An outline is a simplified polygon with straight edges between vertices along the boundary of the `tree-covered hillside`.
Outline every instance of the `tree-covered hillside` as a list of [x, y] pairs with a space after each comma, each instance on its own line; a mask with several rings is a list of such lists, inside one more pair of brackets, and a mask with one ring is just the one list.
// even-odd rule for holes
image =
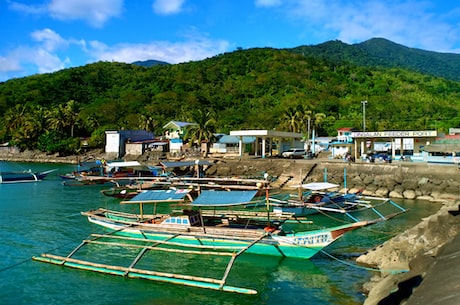
[[323, 136], [333, 136], [340, 127], [362, 127], [362, 101], [367, 99], [366, 114], [366, 130], [414, 130], [435, 129], [446, 132], [449, 127], [458, 127], [460, 120], [459, 110], [460, 83], [399, 69], [363, 67], [321, 57], [307, 56], [286, 50], [263, 48], [237, 51], [220, 55], [201, 61], [172, 65], [159, 65], [147, 68], [135, 65], [107, 62], [100, 62], [81, 67], [62, 70], [54, 73], [15, 79], [0, 84], [0, 142], [9, 141], [28, 148], [37, 148], [49, 151], [60, 151], [69, 146], [74, 150], [77, 143], [71, 139], [90, 136], [93, 145], [102, 145], [105, 129], [143, 129], [162, 134], [162, 126], [171, 120], [196, 121], [201, 117], [214, 121], [215, 132], [226, 132], [237, 129], [274, 129], [288, 131], [307, 132], [307, 122]]
[[293, 52], [309, 56], [321, 57], [338, 62], [347, 62], [355, 64], [359, 66], [395, 68], [401, 68], [456, 81], [460, 81], [460, 54], [434, 52], [407, 47], [382, 38], [374, 38], [361, 43], [351, 45], [338, 41], [331, 41], [312, 46], [302, 46], [290, 49]]

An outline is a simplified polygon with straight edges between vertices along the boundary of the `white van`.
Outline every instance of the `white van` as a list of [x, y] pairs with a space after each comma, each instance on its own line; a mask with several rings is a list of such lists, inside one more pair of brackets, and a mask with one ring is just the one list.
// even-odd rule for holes
[[305, 157], [306, 152], [305, 149], [297, 148], [292, 148], [282, 153], [282, 157], [287, 158], [301, 158]]

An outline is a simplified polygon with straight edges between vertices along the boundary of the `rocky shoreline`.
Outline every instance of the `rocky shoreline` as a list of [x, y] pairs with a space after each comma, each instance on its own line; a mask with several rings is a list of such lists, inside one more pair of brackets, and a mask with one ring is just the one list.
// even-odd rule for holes
[[[396, 303], [383, 303], [396, 291], [401, 290], [401, 284], [417, 276], [422, 280], [428, 268], [443, 247], [460, 233], [460, 219], [454, 211], [458, 211], [460, 204], [460, 183], [455, 178], [460, 172], [458, 168], [453, 166], [433, 165], [409, 163], [378, 164], [358, 163], [348, 163], [328, 159], [300, 160], [245, 158], [226, 159], [222, 158], [211, 159], [214, 163], [208, 170], [209, 175], [226, 176], [262, 177], [265, 172], [281, 187], [291, 188], [296, 185], [306, 182], [327, 180], [339, 184], [350, 192], [363, 191], [365, 195], [383, 197], [427, 200], [441, 202], [443, 206], [437, 213], [424, 219], [416, 226], [402, 233], [358, 258], [356, 263], [381, 270], [410, 270], [404, 273], [381, 272], [364, 285], [364, 289], [368, 296], [364, 305], [385, 304], [398, 304], [409, 296], [404, 296]], [[17, 162], [66, 163], [74, 164], [81, 161], [104, 157], [104, 153], [92, 151], [80, 156], [60, 157], [56, 155], [51, 156], [34, 152], [0, 154], [0, 160]]]
[[[380, 274], [376, 275], [363, 287], [367, 293], [367, 298], [363, 305], [386, 304], [403, 304], [402, 302], [410, 298], [412, 291], [416, 290], [445, 246], [458, 236], [460, 231], [460, 223], [458, 213], [460, 205], [460, 201], [446, 201], [437, 213], [424, 219], [418, 224], [384, 243], [380, 246], [357, 258], [357, 263], [363, 265], [382, 270]], [[392, 270], [407, 270], [409, 272], [393, 273]]]

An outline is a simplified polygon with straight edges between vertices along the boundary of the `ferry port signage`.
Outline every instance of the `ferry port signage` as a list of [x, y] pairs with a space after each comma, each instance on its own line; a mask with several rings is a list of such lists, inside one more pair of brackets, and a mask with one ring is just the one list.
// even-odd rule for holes
[[404, 138], [427, 137], [437, 137], [437, 131], [384, 131], [380, 132], [352, 132], [351, 135], [352, 138]]

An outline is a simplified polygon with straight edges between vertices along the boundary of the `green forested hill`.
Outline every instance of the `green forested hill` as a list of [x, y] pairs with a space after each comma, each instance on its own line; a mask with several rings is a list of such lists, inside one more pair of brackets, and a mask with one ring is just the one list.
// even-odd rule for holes
[[[143, 128], [161, 135], [163, 125], [171, 120], [202, 122], [212, 119], [215, 132], [226, 132], [237, 129], [272, 129], [306, 132], [308, 119], [321, 136], [334, 135], [339, 127], [362, 127], [362, 101], [367, 99], [366, 114], [366, 130], [398, 130], [435, 129], [446, 132], [449, 127], [458, 127], [460, 120], [460, 83], [409, 71], [404, 69], [362, 66], [322, 56], [296, 54], [290, 50], [260, 49], [239, 50], [200, 61], [171, 65], [159, 65], [147, 68], [136, 65], [108, 62], [100, 62], [47, 74], [11, 80], [0, 84], [0, 142], [10, 141], [25, 147], [56, 151], [76, 144], [75, 137], [91, 136], [93, 145], [102, 145], [104, 131], [109, 128], [128, 129]], [[58, 147], [50, 148], [54, 143], [61, 143]]]
[[136, 61], [131, 64], [142, 66], [145, 67], [150, 67], [158, 65], [169, 65], [169, 63], [163, 61], [153, 60], [147, 60], [143, 61]]
[[377, 66], [391, 68], [402, 68], [426, 74], [453, 80], [460, 81], [460, 54], [432, 52], [408, 47], [398, 44], [382, 38], [374, 38], [361, 43], [351, 45], [338, 41], [331, 41], [312, 46], [301, 46], [289, 50], [309, 56], [319, 56], [329, 60], [340, 61], [344, 61], [361, 66], [373, 67]]

